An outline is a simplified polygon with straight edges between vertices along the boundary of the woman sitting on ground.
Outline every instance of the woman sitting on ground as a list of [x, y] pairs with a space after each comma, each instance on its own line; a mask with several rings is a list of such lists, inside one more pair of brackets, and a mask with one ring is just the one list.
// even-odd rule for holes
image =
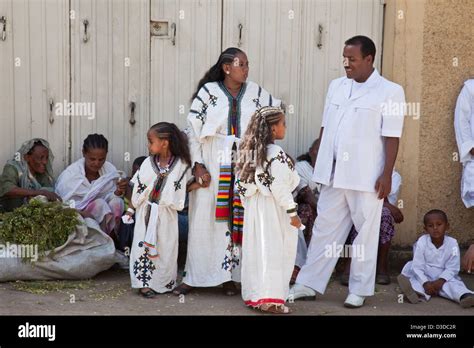
[[69, 201], [71, 205], [79, 211], [83, 216], [92, 218], [99, 224], [101, 229], [111, 237], [115, 238], [115, 228], [118, 224], [124, 210], [124, 202], [123, 198], [128, 184], [126, 179], [120, 179], [120, 175], [115, 166], [106, 160], [108, 149], [108, 141], [102, 134], [89, 134], [85, 140], [83, 146], [83, 158], [81, 158], [67, 167], [59, 177], [56, 186], [56, 192], [61, 196], [64, 201]]
[[0, 204], [5, 212], [11, 211], [21, 206], [34, 196], [43, 195], [50, 201], [60, 200], [60, 197], [54, 193], [54, 184], [52, 167], [53, 155], [46, 140], [38, 138], [35, 138], [23, 143], [19, 150], [15, 154], [12, 160], [7, 161], [0, 177]]

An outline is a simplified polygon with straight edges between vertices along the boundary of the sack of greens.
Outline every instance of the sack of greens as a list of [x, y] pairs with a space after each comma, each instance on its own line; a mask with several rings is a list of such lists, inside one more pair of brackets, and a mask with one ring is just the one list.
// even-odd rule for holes
[[100, 228], [93, 219], [83, 219], [76, 211], [59, 202], [45, 202], [39, 199], [33, 199], [28, 203], [11, 212], [0, 215], [0, 281], [25, 280], [70, 279], [87, 279], [111, 267], [116, 261], [114, 243]]

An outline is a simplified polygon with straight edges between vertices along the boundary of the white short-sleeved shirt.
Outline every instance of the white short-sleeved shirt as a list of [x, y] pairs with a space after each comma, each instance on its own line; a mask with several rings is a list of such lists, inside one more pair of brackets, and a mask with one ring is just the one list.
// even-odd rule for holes
[[385, 160], [384, 137], [401, 137], [403, 127], [405, 104], [404, 90], [401, 86], [385, 79], [375, 70], [363, 85], [351, 93], [352, 80], [344, 77], [332, 81], [329, 87], [324, 110], [322, 126], [324, 130], [313, 175], [313, 181], [326, 185], [330, 183], [332, 171], [334, 170], [333, 187], [370, 192], [375, 192], [375, 182], [383, 171]]

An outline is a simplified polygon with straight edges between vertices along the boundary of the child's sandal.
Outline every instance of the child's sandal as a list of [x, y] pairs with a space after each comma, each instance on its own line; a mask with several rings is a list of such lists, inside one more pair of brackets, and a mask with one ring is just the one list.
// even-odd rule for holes
[[291, 312], [290, 308], [282, 304], [268, 303], [270, 304], [262, 304], [258, 309], [263, 312], [265, 313], [280, 314], [290, 314]]
[[158, 293], [151, 289], [144, 290], [143, 288], [139, 290], [139, 294], [144, 297], [147, 298], [152, 298], [156, 296], [157, 294]]

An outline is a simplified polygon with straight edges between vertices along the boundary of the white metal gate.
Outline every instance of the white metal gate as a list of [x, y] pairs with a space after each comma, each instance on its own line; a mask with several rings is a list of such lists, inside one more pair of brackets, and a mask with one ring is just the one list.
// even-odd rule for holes
[[[56, 158], [55, 169], [56, 174], [72, 161], [80, 157], [83, 139], [91, 132], [103, 133], [110, 141], [109, 159], [119, 168], [129, 169], [134, 157], [146, 154], [146, 131], [151, 124], [165, 120], [185, 126], [191, 96], [199, 80], [215, 61], [222, 49], [237, 45], [247, 52], [250, 63], [250, 79], [260, 84], [277, 97], [283, 99], [288, 108], [288, 131], [283, 146], [294, 156], [304, 152], [319, 132], [325, 93], [330, 80], [343, 74], [342, 51], [344, 40], [356, 34], [364, 34], [373, 38], [380, 52], [382, 37], [383, 5], [381, 0], [76, 0], [0, 0], [0, 136], [3, 142], [0, 152], [0, 166], [10, 157], [23, 141], [33, 137], [43, 137], [50, 141]], [[71, 117], [51, 110], [50, 105], [62, 104], [67, 109], [69, 101], [84, 106], [83, 112], [73, 109]], [[4, 41], [2, 16], [6, 19]], [[380, 53], [376, 56], [376, 65], [380, 67]], [[82, 113], [92, 109], [95, 115]]]
[[68, 76], [69, 65], [68, 56], [68, 9], [67, 2], [54, 0], [45, 1], [1, 0], [0, 5], [0, 67], [0, 138], [2, 142], [0, 149], [0, 169], [6, 160], [11, 158], [23, 142], [34, 137], [42, 137], [50, 141], [55, 157], [54, 168], [56, 172], [67, 164], [67, 145], [69, 141], [69, 119], [64, 117], [57, 117], [54, 113], [54, 103], [68, 98], [69, 81]]

